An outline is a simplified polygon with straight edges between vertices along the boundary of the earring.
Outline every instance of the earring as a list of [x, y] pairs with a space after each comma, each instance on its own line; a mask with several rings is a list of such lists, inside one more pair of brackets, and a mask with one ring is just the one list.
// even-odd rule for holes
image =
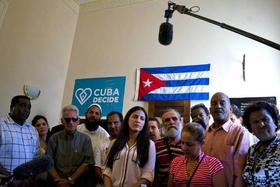
[[261, 129], [262, 128], [266, 127], [265, 126], [265, 125], [262, 121], [260, 124]]

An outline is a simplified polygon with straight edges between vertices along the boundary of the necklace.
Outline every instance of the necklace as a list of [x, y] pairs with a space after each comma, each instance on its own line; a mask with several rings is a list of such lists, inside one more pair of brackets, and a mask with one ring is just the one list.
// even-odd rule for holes
[[[193, 167], [194, 169], [189, 178], [188, 180], [187, 178], [187, 183], [186, 187], [189, 187], [191, 183], [191, 181], [196, 172], [199, 167], [201, 163], [204, 159], [205, 155], [206, 156], [203, 152], [203, 154], [202, 158], [201, 158], [196, 166], [197, 167]], [[189, 163], [189, 160], [188, 161]]]

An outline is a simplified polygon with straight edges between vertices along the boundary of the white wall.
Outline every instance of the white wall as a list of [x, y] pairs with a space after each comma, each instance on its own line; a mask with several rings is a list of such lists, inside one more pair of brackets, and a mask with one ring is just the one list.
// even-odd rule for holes
[[[120, 7], [82, 13], [79, 17], [61, 0], [9, 0], [9, 5], [0, 32], [0, 115], [5, 115], [9, 110], [10, 98], [17, 94], [22, 94], [22, 88], [24, 84], [29, 84], [39, 87], [42, 91], [41, 96], [32, 102], [33, 107], [30, 119], [37, 113], [47, 115], [51, 125], [58, 123], [60, 111], [62, 105], [71, 103], [74, 83], [74, 79], [98, 77], [126, 76], [126, 83], [124, 107], [124, 113], [132, 106], [138, 104], [147, 107], [146, 103], [134, 101], [135, 77], [135, 68], [146, 67], [169, 66], [208, 63], [212, 63], [210, 95], [217, 91], [223, 91], [231, 97], [270, 96], [277, 96], [279, 105], [280, 87], [280, 52], [274, 49], [257, 42], [192, 17], [175, 12], [172, 19], [174, 30], [173, 43], [168, 46], [162, 46], [157, 42], [159, 26], [164, 20], [163, 15], [167, 5], [167, 0], [156, 0]], [[240, 28], [271, 40], [280, 44], [280, 0], [213, 0], [209, 1], [205, 0], [179, 0], [175, 2], [189, 6], [197, 5], [201, 7], [199, 14]], [[241, 64], [243, 54], [246, 54], [246, 82], [242, 82], [242, 73]], [[210, 101], [204, 101], [207, 106]]]
[[[163, 17], [164, 11], [167, 7], [167, 0], [156, 0], [112, 9], [83, 13], [79, 17], [65, 89], [63, 103], [66, 104], [71, 102], [75, 79], [84, 78], [118, 76], [126, 76], [126, 85], [124, 107], [124, 112], [134, 105], [147, 105], [141, 102], [133, 101], [135, 85], [135, 68], [211, 63], [211, 77], [210, 95], [217, 91], [223, 91], [231, 97], [272, 96], [278, 96], [279, 103], [280, 90], [279, 86], [280, 78], [280, 52], [270, 47], [192, 17], [174, 12], [172, 20], [174, 30], [173, 41], [171, 45], [163, 46], [157, 42], [159, 25], [164, 21]], [[201, 9], [199, 14], [240, 28], [276, 42], [280, 44], [280, 0], [210, 0], [192, 0], [186, 1], [180, 0], [175, 3], [184, 4], [188, 7], [198, 5]], [[242, 79], [242, 55], [246, 53], [246, 83]], [[204, 101], [209, 107], [209, 101]], [[197, 101], [191, 103], [196, 105]]]
[[60, 113], [67, 71], [68, 68], [78, 15], [71, 10], [63, 1], [53, 0], [10, 0], [6, 15], [0, 30], [0, 83], [1, 87], [0, 92], [0, 114], [4, 115], [8, 113], [11, 98], [15, 95], [19, 94], [23, 94], [23, 84], [29, 84], [35, 86], [41, 89], [41, 96], [36, 100], [32, 101], [32, 112], [29, 118], [30, 121], [35, 114], [43, 114], [48, 118], [51, 125], [57, 125]]

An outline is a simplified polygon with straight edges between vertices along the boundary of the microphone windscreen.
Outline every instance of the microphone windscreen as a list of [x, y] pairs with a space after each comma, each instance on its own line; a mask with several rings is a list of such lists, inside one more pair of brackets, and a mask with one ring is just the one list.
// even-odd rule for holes
[[159, 34], [159, 38], [158, 38], [160, 43], [163, 45], [168, 45], [172, 42], [173, 34], [173, 25], [171, 23], [165, 22], [160, 25]]
[[16, 167], [13, 171], [13, 175], [15, 179], [21, 180], [25, 179], [29, 177], [32, 177], [47, 171], [50, 170], [53, 165], [53, 161], [52, 160], [49, 156], [44, 155], [44, 156], [37, 157], [30, 161]]

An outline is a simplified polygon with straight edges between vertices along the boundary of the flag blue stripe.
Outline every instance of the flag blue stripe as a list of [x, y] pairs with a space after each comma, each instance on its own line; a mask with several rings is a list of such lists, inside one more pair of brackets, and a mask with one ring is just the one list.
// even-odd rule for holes
[[209, 100], [209, 93], [201, 92], [202, 93], [197, 92], [195, 93], [177, 94], [148, 94], [142, 97], [140, 100], [144, 101], [148, 101], [169, 100]]
[[173, 73], [191, 72], [209, 71], [210, 69], [210, 64], [203, 64], [201, 65], [180, 66], [166, 67], [152, 68], [140, 68], [143, 70], [151, 74], [156, 74]]
[[165, 81], [166, 83], [165, 87], [173, 87], [186, 86], [203, 85], [209, 85], [209, 78], [198, 78], [196, 79], [179, 80], [171, 80]]

